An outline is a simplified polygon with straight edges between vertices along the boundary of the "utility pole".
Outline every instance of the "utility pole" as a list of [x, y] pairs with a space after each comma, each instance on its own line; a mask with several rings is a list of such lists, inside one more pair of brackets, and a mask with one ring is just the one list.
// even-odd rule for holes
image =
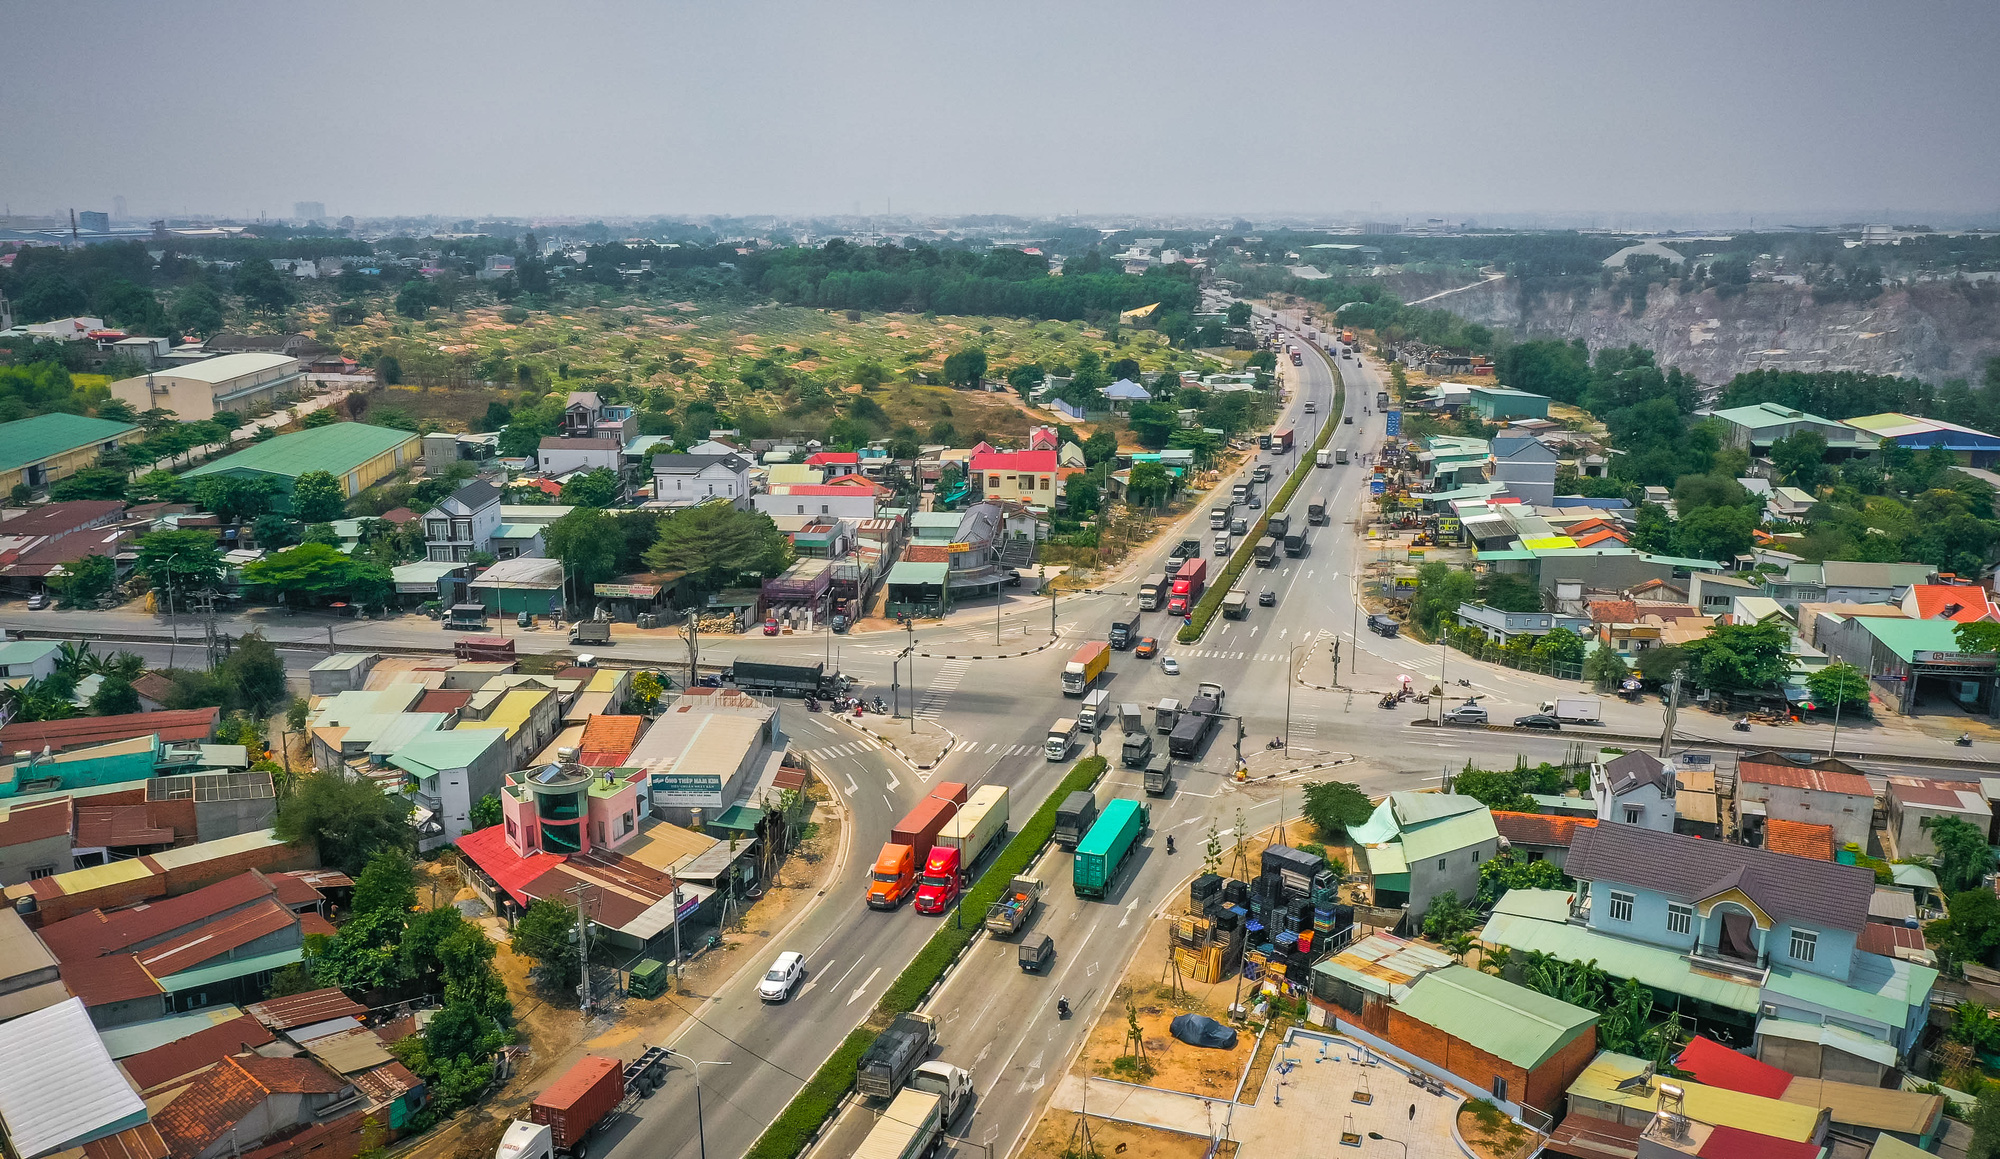
[[675, 908], [673, 928], [674, 944], [674, 961], [673, 978], [676, 992], [682, 992], [681, 981], [681, 972], [683, 968], [682, 948], [679, 928], [681, 907], [683, 903], [682, 891], [677, 881], [671, 897]]
[[589, 1021], [591, 1006], [591, 989], [588, 953], [588, 934], [590, 919], [586, 900], [590, 887], [582, 882], [563, 892], [575, 898], [576, 916], [576, 932], [580, 962], [581, 978], [578, 987], [580, 999], [580, 1012], [585, 1022]]
[[696, 685], [698, 677], [698, 609], [689, 609], [684, 627], [684, 635], [687, 643], [689, 672], [686, 687], [691, 688]]
[[1669, 685], [1663, 717], [1663, 729], [1657, 755], [1664, 760], [1670, 755], [1677, 712], [1681, 673], [1676, 671]]
[[917, 702], [917, 684], [915, 676], [915, 662], [914, 625], [912, 620], [905, 620], [908, 643], [905, 650], [908, 657], [910, 681], [912, 692], [912, 702], [909, 723], [910, 734], [914, 736], [916, 715], [915, 710]]

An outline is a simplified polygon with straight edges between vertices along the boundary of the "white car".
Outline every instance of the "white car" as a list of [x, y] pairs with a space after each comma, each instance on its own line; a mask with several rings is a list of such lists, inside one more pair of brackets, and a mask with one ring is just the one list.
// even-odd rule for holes
[[759, 984], [759, 998], [766, 1002], [784, 1002], [806, 975], [803, 954], [788, 951], [780, 954]]
[[1164, 657], [1161, 661], [1161, 670], [1165, 675], [1176, 676], [1180, 674], [1180, 667], [1176, 658], [1170, 657]]

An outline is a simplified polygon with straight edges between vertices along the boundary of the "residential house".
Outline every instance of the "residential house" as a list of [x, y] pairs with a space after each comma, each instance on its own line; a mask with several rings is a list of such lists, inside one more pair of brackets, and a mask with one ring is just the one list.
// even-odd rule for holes
[[1007, 551], [1020, 541], [1006, 537], [1015, 504], [988, 502], [975, 503], [962, 512], [921, 512], [911, 518], [913, 538], [886, 577], [888, 610], [892, 614], [906, 612], [937, 615], [964, 599], [998, 595], [1006, 577]]
[[1971, 824], [1984, 837], [1992, 828], [1994, 812], [1991, 805], [1981, 793], [1978, 782], [1939, 780], [1919, 777], [1891, 775], [1887, 780], [1885, 791], [1887, 830], [1893, 844], [1895, 857], [1932, 857], [1939, 851], [1926, 824], [1950, 817]]
[[16, 640], [0, 643], [0, 680], [17, 681], [46, 678], [55, 672], [60, 658], [61, 643], [57, 641]]
[[[505, 732], [503, 762], [509, 770], [526, 768], [560, 728], [561, 699], [545, 678], [528, 677], [511, 687], [495, 681], [475, 693], [465, 706], [453, 731], [468, 732], [497, 729]], [[468, 779], [468, 802], [477, 800], [470, 792], [471, 783]], [[457, 768], [454, 763], [433, 768]]]
[[1767, 821], [1762, 832], [1762, 847], [1772, 852], [1824, 861], [1836, 861], [1836, 851], [1833, 828], [1829, 825], [1789, 821], [1775, 818]]
[[1900, 603], [1903, 611], [1910, 618], [1924, 620], [1942, 619], [1962, 623], [2000, 620], [2000, 605], [1986, 588], [1971, 585], [1912, 584]]
[[433, 562], [469, 562], [475, 554], [493, 554], [493, 536], [501, 524], [501, 489], [491, 483], [476, 480], [465, 484], [439, 502], [424, 517], [425, 538], [427, 559]]
[[973, 455], [969, 467], [969, 478], [975, 490], [987, 500], [1013, 500], [1046, 509], [1053, 506], [1058, 498], [1057, 484], [1059, 467], [1057, 451], [1032, 451], [1010, 452], [988, 451]]
[[16, 487], [25, 486], [35, 492], [96, 463], [99, 455], [144, 439], [144, 431], [133, 423], [62, 413], [50, 413], [0, 424], [0, 495], [11, 494]]
[[575, 472], [603, 469], [621, 475], [624, 444], [618, 436], [601, 436], [589, 437], [545, 437], [538, 444], [537, 467], [546, 477], [559, 478]]
[[0, 1022], [7, 1022], [41, 1009], [72, 1000], [61, 980], [59, 962], [20, 916], [10, 909], [0, 910]]
[[309, 1056], [268, 1057], [253, 1052], [225, 1057], [162, 1109], [154, 1121], [173, 1159], [214, 1159], [263, 1156], [281, 1141], [288, 1144], [270, 1159], [302, 1159], [322, 1150], [330, 1156], [351, 1156], [363, 1147], [365, 1109], [356, 1085]]
[[1824, 602], [1868, 604], [1901, 604], [1911, 586], [1937, 583], [1938, 568], [1918, 563], [1872, 563], [1855, 561], [1829, 560], [1822, 563], [1798, 563], [1790, 566], [1782, 579], [1766, 581], [1764, 593], [1779, 601], [1796, 615], [1798, 604]]
[[1406, 940], [1387, 933], [1375, 933], [1351, 943], [1314, 965], [1310, 984], [1312, 1021], [1331, 1028], [1336, 1020], [1358, 1026], [1379, 1037], [1388, 1033], [1390, 1003], [1402, 1000], [1417, 980], [1431, 973], [1458, 964], [1452, 956], [1420, 942]]
[[873, 488], [822, 484], [818, 485], [789, 484], [774, 486], [767, 492], [752, 497], [752, 505], [757, 510], [768, 515], [803, 515], [826, 516], [851, 520], [873, 519], [877, 512], [877, 497]]
[[[1601, 1159], [1622, 1154], [1657, 1159], [1736, 1156], [1763, 1159], [1819, 1159], [1828, 1154], [1830, 1116], [1822, 1109], [1788, 1103], [1776, 1098], [1657, 1074], [1658, 1068], [1648, 1060], [1604, 1050], [1597, 1055], [1566, 1091], [1568, 1116], [1551, 1142], [1550, 1152]], [[1602, 1142], [1582, 1150], [1560, 1141], [1576, 1139], [1580, 1130]], [[1674, 1128], [1671, 1133], [1658, 1130], [1662, 1122]]]
[[1503, 644], [1518, 636], [1544, 636], [1559, 627], [1586, 636], [1591, 633], [1591, 621], [1586, 617], [1572, 616], [1550, 612], [1513, 612], [1491, 607], [1483, 603], [1462, 603], [1457, 610], [1457, 617], [1462, 625], [1478, 630], [1490, 640]]
[[1566, 913], [1548, 913], [1543, 900], [1569, 896], [1559, 891], [1511, 891], [1502, 897], [1481, 939], [1520, 952], [1541, 951], [1568, 960], [1594, 960], [1613, 977], [1637, 979], [1687, 1014], [1734, 1028], [1742, 1040], [1756, 1039], [1757, 1057], [1780, 1066], [1793, 1038], [1809, 1034], [1877, 1075], [1910, 1053], [1926, 1025], [1936, 970], [1857, 948], [1875, 888], [1873, 870], [1621, 824], [1602, 824], [1577, 831], [1565, 869], [1580, 884]]
[[1698, 615], [1712, 617], [1729, 613], [1738, 596], [1769, 595], [1768, 585], [1761, 587], [1758, 583], [1731, 575], [1701, 573], [1688, 576], [1686, 602], [1694, 607]]
[[1558, 455], [1554, 450], [1534, 438], [1503, 436], [1492, 441], [1493, 480], [1504, 485], [1506, 494], [1539, 507], [1553, 506]]
[[182, 422], [209, 420], [220, 416], [239, 415], [273, 402], [281, 392], [297, 391], [305, 386], [305, 371], [300, 359], [280, 353], [233, 353], [125, 379], [109, 384], [110, 397], [129, 405], [135, 414], [158, 408], [171, 412]]
[[1874, 792], [1867, 778], [1843, 762], [1831, 759], [1802, 764], [1779, 753], [1747, 754], [1739, 759], [1735, 808], [1737, 827], [1753, 844], [1760, 829], [1775, 821], [1831, 826], [1836, 845], [1851, 845], [1866, 850], [1874, 805]]
[[1480, 865], [1496, 856], [1500, 839], [1490, 810], [1474, 798], [1453, 794], [1399, 792], [1388, 795], [1365, 824], [1350, 830], [1350, 838], [1362, 851], [1377, 907], [1407, 906], [1409, 914], [1420, 917], [1437, 895], [1450, 890], [1462, 899], [1477, 896]]
[[714, 822], [742, 803], [765, 776], [774, 759], [781, 759], [783, 747], [775, 710], [739, 693], [704, 690], [712, 695], [684, 695], [651, 726], [631, 750], [624, 764], [644, 773], [653, 813], [678, 825]]
[[750, 494], [749, 461], [734, 453], [718, 454], [661, 454], [653, 457], [654, 504], [675, 507], [687, 506], [722, 498], [739, 508], [748, 506]]
[[0, 1135], [4, 1136], [7, 1154], [18, 1159], [40, 1159], [53, 1156], [87, 1156], [91, 1159], [166, 1159], [168, 1152], [158, 1132], [148, 1122], [148, 1107], [122, 1075], [77, 998], [34, 1009], [0, 1025]]
[[1139, 384], [1129, 379], [1120, 379], [1106, 388], [1103, 393], [1114, 411], [1137, 403], [1151, 402], [1152, 393]]
[[73, 810], [70, 797], [60, 796], [14, 804], [0, 803], [0, 886], [7, 886], [68, 872], [74, 868], [72, 845]]
[[553, 613], [564, 606], [565, 570], [561, 560], [536, 557], [520, 557], [496, 563], [479, 574], [468, 586], [473, 600], [483, 603], [491, 612], [508, 615], [524, 612], [541, 615]]
[[92, 554], [116, 560], [129, 540], [153, 528], [150, 520], [129, 515], [123, 500], [80, 500], [46, 504], [0, 526], [0, 589], [27, 596], [47, 589], [51, 579], [63, 573], [67, 567]]
[[1673, 770], [1667, 763], [1635, 749], [1607, 761], [1593, 762], [1590, 775], [1592, 794], [1597, 804], [1598, 822], [1642, 827], [1665, 833], [1673, 832], [1677, 815], [1676, 800], [1678, 785]]
[[1827, 442], [1827, 460], [1836, 461], [1874, 450], [1878, 441], [1874, 436], [1846, 424], [1776, 403], [1764, 402], [1715, 411], [1712, 416], [1725, 426], [1727, 445], [1749, 451], [1754, 459], [1767, 456], [1774, 441], [1805, 432], [1817, 433]]
[[485, 796], [498, 794], [510, 766], [506, 729], [489, 720], [485, 726], [421, 733], [398, 747], [388, 758], [389, 763], [410, 775], [410, 794], [415, 806], [412, 819], [419, 831], [421, 851], [450, 843], [472, 830], [469, 812]]
[[1559, 868], [1565, 865], [1577, 828], [1598, 825], [1597, 818], [1502, 811], [1495, 810], [1491, 815], [1501, 841], [1501, 852], [1512, 852], [1515, 860], [1528, 862], [1547, 861]]

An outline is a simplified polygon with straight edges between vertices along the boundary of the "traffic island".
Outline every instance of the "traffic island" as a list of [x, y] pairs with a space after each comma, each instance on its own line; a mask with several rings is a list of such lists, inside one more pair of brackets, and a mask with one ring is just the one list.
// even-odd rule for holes
[[933, 770], [952, 750], [958, 739], [953, 731], [925, 718], [916, 718], [914, 732], [893, 730], [893, 726], [883, 723], [896, 719], [884, 716], [865, 716], [857, 718], [850, 713], [836, 714], [836, 719], [853, 730], [866, 735], [882, 744], [917, 771]]

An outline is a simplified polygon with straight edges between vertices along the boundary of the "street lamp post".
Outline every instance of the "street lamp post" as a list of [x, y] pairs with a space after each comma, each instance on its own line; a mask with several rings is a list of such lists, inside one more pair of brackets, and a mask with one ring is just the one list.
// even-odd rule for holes
[[732, 1065], [730, 1061], [698, 1060], [667, 1047], [667, 1053], [671, 1056], [682, 1058], [690, 1064], [693, 1070], [697, 1094], [697, 1111], [698, 1135], [700, 1150], [700, 1159], [706, 1159], [705, 1140], [705, 1124], [702, 1107], [701, 1085], [699, 1068], [704, 1065]]
[[1399, 1147], [1403, 1147], [1403, 1156], [1407, 1159], [1407, 1144], [1403, 1141], [1386, 1136], [1378, 1132], [1370, 1131], [1368, 1136], [1371, 1140], [1393, 1142], [1397, 1143]]
[[1440, 651], [1440, 676], [1438, 685], [1439, 693], [1437, 697], [1439, 718], [1441, 725], [1444, 712], [1445, 667], [1448, 648], [1448, 638], [1441, 624], [1439, 641]]
[[963, 897], [964, 880], [969, 875], [970, 865], [965, 862], [966, 852], [963, 839], [963, 831], [960, 822], [960, 808], [958, 803], [948, 798], [940, 798], [952, 807], [952, 825], [960, 854], [959, 877], [959, 894], [957, 902], [954, 906], [954, 927], [962, 930]]
[[1056, 636], [1057, 626], [1057, 603], [1055, 590], [1048, 580], [1046, 572], [1046, 563], [1040, 566], [1040, 577], [1043, 585], [1050, 595], [1051, 603], [1051, 635], [1052, 639]]
[[176, 552], [167, 556], [166, 567], [166, 585], [170, 631], [169, 670], [173, 668], [174, 653], [178, 643], [178, 632], [174, 609], [174, 584], [172, 566], [180, 553]]
[[907, 639], [906, 653], [908, 657], [911, 693], [912, 698], [909, 722], [910, 733], [913, 737], [915, 730], [915, 709], [917, 701], [917, 683], [915, 678], [914, 621], [905, 620]]

